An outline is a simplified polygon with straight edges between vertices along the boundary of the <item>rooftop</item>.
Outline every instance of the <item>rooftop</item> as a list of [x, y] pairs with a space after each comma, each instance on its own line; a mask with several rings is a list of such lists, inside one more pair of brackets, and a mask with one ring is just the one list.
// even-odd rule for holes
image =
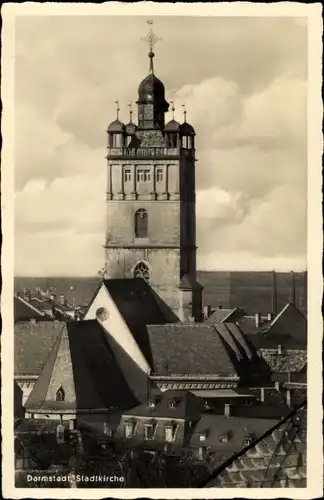
[[306, 487], [306, 405], [304, 404], [280, 422], [240, 452], [236, 454], [213, 473], [213, 478], [204, 487], [230, 488], [250, 487], [261, 488], [286, 487], [301, 488]]

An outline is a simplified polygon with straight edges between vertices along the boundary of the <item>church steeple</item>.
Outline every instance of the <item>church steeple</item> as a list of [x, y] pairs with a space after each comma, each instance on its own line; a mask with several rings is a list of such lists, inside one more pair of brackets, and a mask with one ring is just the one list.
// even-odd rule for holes
[[150, 29], [144, 40], [149, 46], [149, 74], [140, 84], [138, 90], [138, 98], [137, 102], [138, 106], [138, 125], [140, 129], [159, 129], [163, 130], [165, 121], [164, 115], [168, 110], [169, 106], [165, 99], [165, 88], [162, 82], [155, 76], [153, 60], [155, 55], [152, 49], [159, 39], [152, 30], [153, 21], [149, 21], [146, 22], [150, 25]]

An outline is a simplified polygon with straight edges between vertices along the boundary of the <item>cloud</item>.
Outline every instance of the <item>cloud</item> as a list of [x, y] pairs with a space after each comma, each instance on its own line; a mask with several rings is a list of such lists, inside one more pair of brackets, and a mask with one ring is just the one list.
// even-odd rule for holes
[[[200, 19], [184, 18], [180, 29], [177, 18], [159, 18], [157, 25], [168, 34], [157, 50], [156, 72], [166, 85], [167, 99], [175, 99], [177, 119], [181, 120], [181, 104], [186, 103], [188, 116], [196, 131], [197, 162], [196, 166], [198, 263], [201, 268], [229, 269], [229, 265], [275, 268], [299, 266], [306, 260], [306, 26], [292, 19], [234, 18]], [[137, 86], [147, 72], [148, 61], [133, 41], [143, 37], [143, 20], [132, 18], [123, 20], [102, 18], [40, 18], [19, 19], [16, 31], [16, 150], [15, 154], [16, 212], [16, 272], [22, 274], [94, 274], [103, 264], [102, 244], [104, 240], [106, 171], [106, 127], [115, 117], [115, 100], [119, 99], [123, 121], [128, 119], [128, 102], [136, 100]], [[40, 250], [41, 259], [35, 257], [35, 249]]]

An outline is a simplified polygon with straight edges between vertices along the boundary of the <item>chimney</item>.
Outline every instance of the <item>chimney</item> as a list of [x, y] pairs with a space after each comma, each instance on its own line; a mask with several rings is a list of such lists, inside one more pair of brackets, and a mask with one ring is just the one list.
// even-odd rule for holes
[[271, 322], [273, 318], [273, 317], [272, 313], [268, 313], [267, 318], [268, 321]]
[[281, 382], [277, 381], [275, 383], [275, 388], [279, 393], [280, 389], [280, 383]]
[[230, 409], [231, 405], [229, 403], [225, 403], [224, 408], [224, 414], [226, 417], [230, 417], [230, 412], [231, 414]]
[[221, 304], [219, 304], [218, 307], [218, 309], [223, 309], [223, 305]]
[[264, 402], [265, 400], [265, 388], [261, 387], [260, 390], [260, 398], [261, 402]]
[[278, 351], [277, 349], [278, 355], [282, 355], [283, 353], [283, 346], [282, 345], [278, 345]]
[[24, 288], [23, 293], [23, 298], [27, 301], [29, 301], [31, 296], [31, 291], [28, 289]]
[[256, 313], [255, 316], [255, 325], [257, 329], [259, 327], [261, 322], [261, 318], [260, 313]]
[[65, 297], [64, 295], [60, 295], [59, 303], [62, 305], [65, 305], [66, 301]]
[[71, 431], [75, 429], [75, 421], [74, 419], [70, 419], [69, 422], [69, 430]]
[[210, 305], [206, 305], [205, 307], [204, 305], [203, 311], [204, 319], [208, 319], [210, 317], [211, 313], [211, 307]]
[[77, 307], [76, 306], [76, 300], [73, 296], [72, 303], [73, 308]]

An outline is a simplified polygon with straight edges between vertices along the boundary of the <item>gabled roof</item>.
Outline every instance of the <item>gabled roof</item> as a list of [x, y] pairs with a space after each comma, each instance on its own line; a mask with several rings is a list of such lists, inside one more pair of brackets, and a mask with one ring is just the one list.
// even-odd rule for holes
[[[96, 320], [90, 321], [68, 322], [60, 334], [43, 370], [36, 383], [26, 403], [26, 408], [40, 411], [79, 410], [105, 410], [113, 407], [126, 408], [134, 406], [137, 402], [130, 390], [120, 369], [105, 334], [104, 330]], [[56, 391], [62, 387], [65, 393], [65, 401], [56, 401]]]
[[231, 360], [229, 355], [219, 334], [213, 327], [205, 324], [189, 324], [175, 323], [177, 324], [155, 325], [150, 325], [147, 327], [152, 355], [152, 369], [154, 375], [168, 376], [177, 374], [182, 375], [217, 375], [227, 377], [237, 377], [237, 371]]
[[[147, 399], [148, 401], [129, 410], [123, 413], [123, 416], [134, 417], [160, 418], [175, 419], [182, 419], [198, 417], [203, 410], [203, 402], [200, 398], [187, 391], [174, 391], [170, 390], [162, 393], [153, 395]], [[149, 401], [155, 401], [155, 406], [153, 407], [149, 406]], [[174, 408], [170, 408], [169, 403], [175, 401], [175, 405]]]
[[244, 487], [266, 488], [287, 487], [301, 488], [306, 486], [306, 404], [294, 411], [253, 443], [238, 454], [236, 454], [213, 473], [214, 478], [204, 487], [219, 487], [223, 488]]
[[39, 375], [59, 335], [63, 329], [65, 323], [53, 321], [42, 321], [34, 324], [30, 323], [16, 323], [14, 329], [14, 369], [15, 377], [30, 375], [35, 376]]
[[14, 318], [15, 322], [22, 321], [27, 321], [33, 319], [39, 320], [44, 319], [45, 313], [40, 310], [34, 305], [25, 300], [19, 296], [14, 296]]
[[151, 362], [148, 336], [146, 326], [149, 324], [157, 325], [166, 323], [166, 319], [159, 307], [155, 297], [155, 293], [149, 285], [143, 280], [138, 277], [133, 279], [119, 279], [103, 280], [100, 284], [92, 299], [86, 311], [85, 317], [101, 287], [104, 286], [107, 290], [118, 309], [138, 345], [148, 362]]
[[229, 322], [234, 323], [240, 319], [245, 316], [245, 312], [239, 308], [229, 309], [217, 308], [219, 309], [215, 309], [206, 321], [208, 323], [215, 323], [213, 324], [225, 323]]
[[290, 334], [297, 340], [307, 343], [307, 320], [303, 314], [292, 304], [288, 303], [276, 317], [272, 320], [267, 332], [272, 334], [279, 335], [285, 335]]

